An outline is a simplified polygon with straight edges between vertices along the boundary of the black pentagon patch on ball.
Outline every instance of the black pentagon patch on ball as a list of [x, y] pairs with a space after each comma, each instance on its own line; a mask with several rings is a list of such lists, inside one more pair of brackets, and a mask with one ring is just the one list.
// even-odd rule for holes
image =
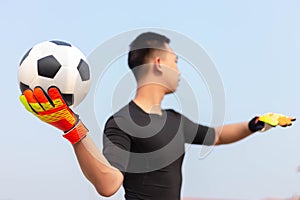
[[19, 65], [19, 67], [28, 56], [30, 52], [32, 49], [32, 48], [28, 50], [23, 57], [20, 62]]
[[86, 81], [90, 79], [90, 72], [88, 64], [82, 59], [81, 59], [79, 64], [77, 68], [78, 70], [82, 81]]
[[58, 45], [64, 46], [68, 46], [71, 47], [71, 44], [61, 41], [55, 40], [51, 40], [53, 41], [49, 41]]
[[25, 90], [31, 88], [29, 86], [21, 82], [20, 81], [20, 85], [19, 86], [22, 93], [25, 91]]
[[61, 65], [56, 59], [53, 55], [49, 55], [51, 56], [48, 56], [38, 60], [38, 75], [41, 76], [49, 78], [54, 78], [54, 77], [57, 73], [61, 67]]
[[74, 95], [72, 94], [67, 94], [61, 93], [62, 96], [67, 105], [70, 106], [74, 104]]

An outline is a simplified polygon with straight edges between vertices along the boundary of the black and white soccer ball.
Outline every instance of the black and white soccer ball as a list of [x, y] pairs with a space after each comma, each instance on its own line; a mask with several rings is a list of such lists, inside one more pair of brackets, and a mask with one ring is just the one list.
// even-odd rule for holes
[[68, 43], [61, 41], [45, 41], [33, 46], [23, 57], [20, 62], [18, 70], [18, 79], [21, 92], [29, 88], [33, 89], [38, 86], [42, 87], [45, 91], [51, 86], [55, 86], [59, 88], [66, 103], [71, 107], [77, 106], [84, 98], [87, 94], [90, 86], [91, 75], [89, 66], [86, 58], [82, 52], [77, 48]]

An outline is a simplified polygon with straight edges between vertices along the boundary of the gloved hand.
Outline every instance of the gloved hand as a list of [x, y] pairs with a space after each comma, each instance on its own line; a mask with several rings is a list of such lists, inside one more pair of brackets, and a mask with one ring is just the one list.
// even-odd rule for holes
[[275, 127], [278, 125], [282, 127], [284, 127], [292, 125], [292, 122], [296, 120], [294, 117], [289, 117], [281, 114], [273, 113], [268, 113], [257, 117], [259, 116], [254, 117], [249, 123], [248, 126], [250, 130], [250, 131], [254, 132], [259, 131], [265, 131], [271, 128], [271, 127]]
[[79, 116], [74, 113], [67, 105], [62, 97], [60, 92], [58, 88], [54, 86], [51, 86], [46, 93], [41, 87], [36, 87], [33, 91], [30, 89], [25, 90], [21, 96], [20, 95], [20, 100], [27, 110], [37, 117], [41, 120], [47, 123], [56, 127], [64, 132], [63, 137], [69, 140], [73, 144], [77, 143], [87, 135], [88, 129], [84, 125], [79, 119]]

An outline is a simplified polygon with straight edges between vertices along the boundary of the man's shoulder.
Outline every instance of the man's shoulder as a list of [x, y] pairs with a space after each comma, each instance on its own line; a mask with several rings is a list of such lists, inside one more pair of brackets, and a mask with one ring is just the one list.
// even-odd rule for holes
[[126, 119], [130, 116], [129, 112], [129, 108], [130, 102], [129, 103], [125, 105], [117, 111], [110, 116], [108, 118], [106, 122], [106, 125], [104, 126], [113, 125], [114, 125], [116, 120], [121, 119]]
[[165, 109], [165, 111], [169, 114], [173, 115], [177, 117], [181, 117], [183, 115], [177, 111], [173, 109]]

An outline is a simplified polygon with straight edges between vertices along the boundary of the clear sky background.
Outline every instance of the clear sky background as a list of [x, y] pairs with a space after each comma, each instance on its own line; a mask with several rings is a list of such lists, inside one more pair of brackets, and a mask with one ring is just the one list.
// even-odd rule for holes
[[[154, 27], [176, 31], [188, 37], [203, 47], [214, 62], [223, 82], [226, 98], [225, 124], [249, 120], [255, 115], [267, 112], [278, 112], [300, 118], [300, 67], [300, 28], [299, 24], [300, 14], [300, 2], [295, 0], [237, 1], [157, 1], [68, 1], [48, 0], [44, 1], [32, 0], [25, 1], [3, 0], [0, 3], [1, 75], [0, 84], [1, 128], [0, 151], [0, 200], [37, 200], [68, 199], [77, 200], [120, 199], [124, 193], [121, 189], [113, 198], [105, 198], [97, 196], [94, 190], [82, 174], [75, 158], [71, 145], [60, 136], [60, 132], [54, 128], [46, 125], [26, 112], [19, 101], [20, 92], [18, 87], [17, 76], [18, 63], [25, 52], [36, 43], [46, 40], [58, 39], [70, 42], [81, 49], [87, 56], [103, 42], [120, 33], [139, 28]], [[292, 128], [277, 128], [265, 133], [258, 133], [238, 143], [215, 148], [209, 156], [199, 160], [200, 147], [188, 148], [183, 170], [184, 177], [182, 196], [199, 197], [217, 197], [243, 199], [261, 199], [265, 197], [287, 197], [300, 194], [300, 174], [296, 171], [300, 163], [300, 126], [297, 120]], [[190, 84], [194, 91], [199, 90], [199, 99], [207, 99], [209, 92], [200, 93], [205, 87], [201, 78], [195, 79], [187, 67], [183, 67], [185, 61], [179, 61], [179, 67], [185, 77], [190, 80]], [[100, 111], [111, 102], [103, 100], [96, 110], [100, 126], [111, 113]], [[209, 106], [205, 106], [206, 100], [199, 103], [203, 113], [198, 121], [209, 124]], [[121, 59], [112, 64], [127, 68], [126, 63]], [[96, 98], [106, 95], [104, 89], [97, 91]], [[166, 107], [172, 107], [172, 99], [163, 102]], [[110, 84], [109, 80], [101, 84], [100, 88]]]

